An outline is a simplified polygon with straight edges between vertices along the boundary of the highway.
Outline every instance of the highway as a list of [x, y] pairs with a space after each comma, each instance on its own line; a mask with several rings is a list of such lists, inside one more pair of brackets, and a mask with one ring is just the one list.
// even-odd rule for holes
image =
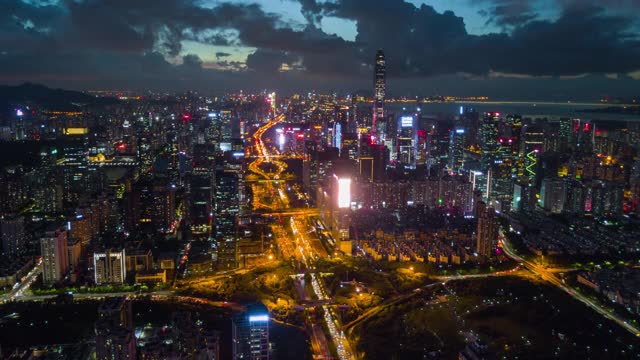
[[[287, 167], [286, 163], [280, 160], [282, 156], [272, 149], [265, 145], [264, 136], [267, 131], [285, 119], [284, 113], [275, 117], [256, 131], [253, 136], [254, 145], [250, 148], [255, 157], [247, 167], [250, 172], [259, 176], [263, 182], [257, 181], [252, 183], [253, 198], [253, 211], [271, 210], [266, 215], [288, 217], [288, 231], [282, 226], [276, 225], [272, 227], [276, 242], [282, 254], [286, 257], [292, 257], [296, 260], [299, 270], [314, 271], [314, 263], [318, 258], [328, 256], [317, 239], [313, 239], [310, 235], [315, 229], [307, 219], [317, 215], [317, 209], [291, 209], [283, 174]], [[334, 342], [339, 359], [354, 359], [351, 346], [343, 331], [334, 309], [327, 305], [322, 305], [323, 319], [329, 334], [319, 334], [321, 327], [307, 320], [308, 329], [312, 337], [313, 347], [316, 357], [321, 358], [327, 358], [327, 337]], [[330, 299], [325, 289], [322, 279], [311, 272], [311, 287], [316, 298], [321, 301]], [[264, 169], [265, 164], [274, 171], [268, 172]]]
[[387, 299], [380, 304], [369, 309], [363, 313], [357, 318], [348, 323], [343, 326], [343, 331], [351, 330], [355, 326], [377, 314], [383, 310], [422, 293], [422, 291], [432, 288], [436, 286], [443, 285], [451, 281], [505, 276], [516, 276], [520, 270], [520, 266], [516, 266], [515, 268], [507, 270], [495, 272], [479, 274], [458, 275], [442, 276], [438, 276], [432, 277], [439, 281], [437, 282], [418, 287], [409, 292], [404, 293]]
[[522, 264], [525, 268], [546, 281], [559, 288], [570, 296], [586, 305], [603, 316], [615, 322], [636, 336], [640, 336], [640, 328], [630, 324], [624, 319], [619, 316], [612, 311], [603, 307], [569, 286], [555, 276], [554, 272], [544, 268], [543, 267], [525, 259], [518, 255], [501, 230], [500, 236], [502, 247], [506, 255], [512, 259]]

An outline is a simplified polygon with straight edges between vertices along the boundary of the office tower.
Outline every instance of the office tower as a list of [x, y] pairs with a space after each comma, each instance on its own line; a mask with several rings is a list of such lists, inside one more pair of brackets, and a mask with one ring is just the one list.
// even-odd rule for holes
[[461, 173], [463, 169], [464, 165], [464, 141], [465, 129], [460, 127], [456, 127], [450, 131], [449, 151], [448, 160], [448, 167], [452, 173]]
[[166, 232], [171, 226], [175, 217], [175, 185], [171, 184], [168, 178], [160, 176], [154, 178], [148, 177], [142, 179], [133, 186], [127, 197], [126, 220], [126, 228], [132, 231], [137, 227], [141, 227], [150, 226], [152, 231]]
[[215, 237], [219, 245], [218, 256], [219, 267], [230, 268], [237, 266], [236, 257], [237, 238], [236, 233], [236, 217], [240, 211], [239, 180], [238, 173], [234, 170], [218, 168], [215, 173], [215, 205], [214, 209], [215, 233]]
[[6, 255], [14, 256], [23, 253], [25, 250], [26, 237], [24, 229], [24, 218], [20, 216], [6, 216], [0, 220], [0, 240], [2, 244], [2, 252]]
[[67, 233], [65, 229], [58, 229], [58, 230], [46, 232], [44, 237], [40, 239], [43, 270], [43, 282], [46, 284], [53, 284], [62, 280], [69, 269], [68, 252], [67, 237]]
[[482, 120], [479, 133], [480, 137], [481, 157], [482, 167], [483, 165], [483, 171], [487, 171], [490, 166], [495, 162], [495, 154], [499, 148], [498, 137], [498, 129], [496, 123], [499, 119], [499, 113], [486, 113]]
[[[576, 147], [576, 151], [583, 154], [590, 154], [593, 152], [595, 139], [595, 123], [588, 122], [580, 123], [580, 120], [574, 120], [574, 131], [577, 141]], [[576, 123], [578, 124], [577, 129], [575, 128]]]
[[359, 156], [359, 143], [358, 134], [354, 133], [344, 133], [342, 137], [342, 141], [341, 158], [347, 158], [351, 160], [357, 160]]
[[88, 137], [87, 139], [88, 128], [65, 128], [64, 131], [65, 136], [63, 146], [64, 161], [59, 165], [62, 166], [63, 182], [63, 197], [65, 201], [70, 202], [77, 201], [82, 193], [88, 190], [94, 184], [89, 180], [88, 165]]
[[523, 176], [532, 180], [535, 179], [536, 175], [538, 172], [539, 162], [539, 158], [544, 148], [545, 136], [544, 130], [540, 126], [525, 125], [523, 129], [523, 133], [522, 135], [523, 139], [520, 154], [520, 156], [523, 160], [523, 168], [520, 172]]
[[123, 297], [107, 298], [98, 308], [98, 319], [95, 325], [96, 360], [132, 360], [136, 359], [136, 339], [133, 329], [131, 303], [127, 298]]
[[477, 206], [477, 211], [476, 211], [478, 219], [477, 231], [476, 235], [477, 245], [476, 251], [480, 256], [490, 257], [494, 255], [498, 236], [498, 224], [495, 211], [492, 207], [487, 208], [485, 202], [479, 202]]
[[549, 212], [556, 214], [562, 213], [565, 205], [565, 185], [563, 179], [557, 178], [547, 178], [543, 179], [540, 191], [540, 207]]
[[126, 259], [125, 250], [109, 249], [103, 252], [98, 252], [94, 253], [94, 269], [95, 283], [99, 285], [102, 284], [123, 284], [126, 278]]
[[208, 144], [198, 145], [194, 148], [193, 164], [193, 168], [188, 189], [190, 194], [189, 199], [190, 204], [189, 211], [189, 217], [192, 231], [196, 234], [205, 234], [210, 235], [213, 216], [213, 197], [214, 193], [213, 180], [215, 161], [215, 146]]
[[361, 154], [358, 160], [359, 178], [370, 182], [382, 180], [386, 177], [386, 167], [389, 161], [389, 151], [386, 146], [382, 145], [371, 144], [361, 148]]
[[336, 121], [334, 124], [333, 129], [332, 146], [338, 149], [339, 153], [340, 154], [341, 154], [342, 146], [342, 126], [340, 122]]
[[622, 185], [606, 181], [596, 180], [587, 184], [587, 193], [586, 197], [585, 210], [597, 217], [605, 217], [620, 218], [623, 213], [624, 189]]
[[381, 48], [377, 53], [375, 58], [374, 75], [374, 92], [373, 107], [372, 126], [371, 131], [373, 136], [377, 136], [375, 140], [380, 144], [383, 139], [377, 138], [383, 135], [377, 133], [377, 121], [384, 121], [384, 105], [386, 93], [386, 66], [384, 53]]
[[305, 174], [305, 186], [307, 190], [311, 192], [311, 196], [315, 198], [315, 191], [318, 187], [320, 182], [321, 182], [332, 174], [332, 169], [339, 158], [338, 153], [338, 149], [334, 148], [328, 148], [324, 151], [319, 151], [314, 149], [310, 149], [309, 152], [308, 160], [305, 159], [305, 166], [307, 167], [308, 179]]
[[256, 305], [248, 306], [246, 311], [234, 315], [232, 322], [233, 359], [269, 360], [269, 317], [267, 309], [261, 304]]
[[568, 215], [579, 216], [584, 215], [585, 211], [585, 204], [587, 193], [587, 189], [580, 180], [569, 178], [564, 178], [564, 190], [565, 194], [563, 208], [563, 212]]
[[403, 115], [398, 118], [396, 142], [397, 146], [396, 147], [398, 152], [397, 157], [398, 162], [411, 169], [415, 170], [418, 150], [418, 137], [417, 120], [415, 116], [411, 115]]

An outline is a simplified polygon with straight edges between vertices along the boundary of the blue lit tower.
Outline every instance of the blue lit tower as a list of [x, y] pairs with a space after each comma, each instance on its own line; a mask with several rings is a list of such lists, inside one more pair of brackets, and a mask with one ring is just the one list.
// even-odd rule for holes
[[461, 173], [463, 169], [464, 165], [464, 143], [465, 129], [462, 127], [456, 127], [450, 131], [449, 151], [448, 158], [448, 167], [451, 172], [457, 173]]
[[371, 132], [376, 138], [376, 142], [381, 143], [382, 139], [378, 139], [377, 136], [382, 136], [377, 133], [377, 122], [384, 119], [384, 106], [386, 91], [386, 64], [384, 52], [380, 48], [377, 52], [375, 59], [374, 76], [374, 88], [373, 111]]
[[233, 360], [247, 359], [248, 360], [269, 360], [269, 317], [268, 310], [261, 304], [253, 304], [246, 307], [246, 311], [240, 312], [233, 316], [232, 323], [232, 334]]

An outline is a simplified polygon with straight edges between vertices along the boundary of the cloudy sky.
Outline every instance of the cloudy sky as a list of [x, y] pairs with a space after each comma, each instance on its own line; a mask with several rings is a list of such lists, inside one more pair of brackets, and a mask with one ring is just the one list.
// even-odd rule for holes
[[211, 93], [226, 91], [272, 89], [282, 92], [314, 90], [348, 92], [372, 88], [372, 60], [377, 49], [383, 48], [386, 54], [389, 92], [393, 95], [486, 95], [496, 98], [580, 99], [604, 96], [627, 96], [640, 94], [640, 0], [215, 0], [0, 0], [0, 84], [17, 84], [27, 81], [74, 89], [195, 90]]

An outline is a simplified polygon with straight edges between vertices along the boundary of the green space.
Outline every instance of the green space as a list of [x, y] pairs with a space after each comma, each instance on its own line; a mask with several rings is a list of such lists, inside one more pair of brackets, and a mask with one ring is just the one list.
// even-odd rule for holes
[[357, 325], [352, 331], [359, 351], [366, 359], [403, 359], [430, 356], [446, 359], [457, 359], [458, 352], [466, 346], [464, 333], [474, 332], [486, 343], [493, 354], [490, 358], [591, 358], [596, 359], [629, 358], [638, 353], [640, 340], [614, 323], [607, 320], [559, 290], [545, 284], [532, 282], [513, 277], [500, 277], [452, 281], [444, 285], [439, 284], [418, 294], [406, 301], [389, 306]]
[[260, 301], [265, 304], [272, 314], [282, 321], [298, 324], [302, 322], [303, 315], [293, 309], [297, 298], [293, 285], [293, 279], [289, 276], [292, 272], [290, 267], [284, 262], [276, 262], [258, 267], [246, 273], [229, 275], [205, 277], [197, 280], [187, 280], [177, 283], [177, 294], [201, 297], [212, 300], [231, 301], [243, 303]]
[[144, 293], [168, 289], [168, 285], [162, 285], [160, 284], [155, 286], [153, 285], [105, 285], [85, 287], [44, 287], [40, 288], [32, 287], [30, 290], [33, 295], [44, 295], [73, 294], [86, 294], [113, 293], [136, 292]]

